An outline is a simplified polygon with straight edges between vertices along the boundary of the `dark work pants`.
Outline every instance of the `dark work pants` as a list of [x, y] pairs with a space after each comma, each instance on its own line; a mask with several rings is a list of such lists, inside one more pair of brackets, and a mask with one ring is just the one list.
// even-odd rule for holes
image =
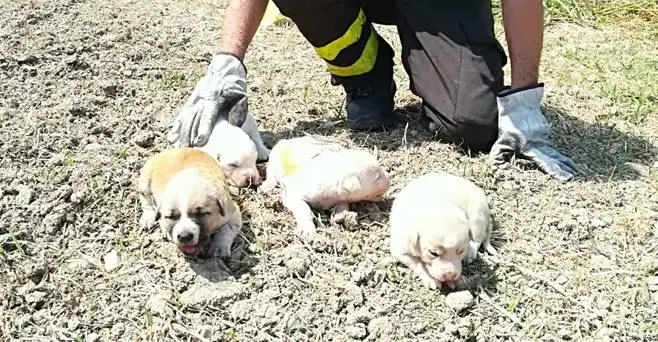
[[498, 135], [497, 119], [498, 113], [495, 94], [503, 89], [503, 67], [507, 62], [506, 54], [494, 35], [490, 0], [439, 1], [435, 0], [274, 0], [279, 9], [294, 22], [302, 34], [316, 50], [317, 54], [326, 61], [335, 84], [348, 83], [353, 79], [368, 78], [378, 81], [392, 78], [393, 53], [391, 47], [376, 33], [372, 23], [397, 25], [402, 47], [402, 63], [410, 79], [410, 90], [422, 99], [422, 110], [435, 124], [439, 138], [446, 141], [464, 145], [474, 151], [488, 151]]

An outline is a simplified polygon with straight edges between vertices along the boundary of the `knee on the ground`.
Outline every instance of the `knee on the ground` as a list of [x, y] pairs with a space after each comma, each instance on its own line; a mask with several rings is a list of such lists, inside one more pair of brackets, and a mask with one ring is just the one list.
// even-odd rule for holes
[[452, 130], [451, 134], [456, 141], [457, 142], [461, 142], [461, 146], [469, 150], [473, 153], [488, 152], [491, 148], [498, 136], [498, 131], [497, 124], [485, 124], [470, 122], [456, 122]]

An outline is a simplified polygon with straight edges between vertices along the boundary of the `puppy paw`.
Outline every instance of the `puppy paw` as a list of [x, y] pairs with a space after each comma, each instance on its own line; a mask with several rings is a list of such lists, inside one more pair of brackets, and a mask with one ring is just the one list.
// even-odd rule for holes
[[358, 225], [358, 214], [355, 212], [346, 210], [339, 213], [336, 213], [331, 216], [330, 222], [334, 225], [342, 225], [348, 227], [353, 227]]
[[431, 277], [427, 275], [423, 275], [425, 276], [421, 276], [421, 283], [426, 287], [432, 290], [436, 290], [436, 289], [440, 288], [441, 285], [442, 284]]
[[144, 230], [148, 230], [154, 227], [156, 223], [156, 212], [152, 210], [144, 210], [140, 218], [139, 225], [140, 223], [140, 228]]
[[476, 242], [472, 241], [469, 241], [469, 245], [468, 245], [464, 259], [467, 265], [468, 264], [469, 264], [476, 260], [478, 256], [478, 251], [480, 247], [481, 243]]
[[264, 193], [272, 193], [275, 188], [277, 184], [278, 183], [274, 180], [270, 178], [266, 178], [260, 185], [257, 190], [260, 191]]
[[298, 224], [297, 227], [297, 231], [299, 236], [304, 239], [310, 239], [314, 237], [316, 233], [316, 228], [313, 222], [311, 221], [312, 222], [307, 222]]

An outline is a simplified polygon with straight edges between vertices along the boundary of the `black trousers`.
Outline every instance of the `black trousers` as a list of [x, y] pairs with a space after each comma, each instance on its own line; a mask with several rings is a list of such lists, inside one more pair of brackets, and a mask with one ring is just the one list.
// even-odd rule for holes
[[439, 137], [445, 141], [462, 144], [474, 151], [488, 151], [498, 135], [496, 95], [503, 87], [503, 68], [507, 61], [505, 52], [495, 36], [490, 0], [473, 0], [451, 1], [427, 0], [273, 0], [283, 14], [292, 20], [320, 57], [324, 59], [335, 84], [345, 84], [356, 79], [370, 78], [375, 81], [391, 79], [394, 54], [389, 44], [376, 33], [372, 23], [396, 25], [402, 45], [401, 60], [410, 80], [410, 90], [422, 99], [422, 109], [425, 115], [433, 121]]

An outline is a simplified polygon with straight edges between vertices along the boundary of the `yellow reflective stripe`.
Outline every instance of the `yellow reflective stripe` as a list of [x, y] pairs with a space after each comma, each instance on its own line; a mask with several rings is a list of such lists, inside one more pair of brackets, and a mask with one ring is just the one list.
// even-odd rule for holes
[[315, 48], [316, 53], [321, 57], [327, 60], [334, 60], [343, 49], [357, 42], [361, 35], [363, 24], [367, 21], [363, 10], [359, 10], [357, 18], [343, 35], [337, 39], [324, 46]]
[[352, 65], [344, 67], [337, 66], [327, 63], [329, 72], [333, 75], [345, 77], [363, 74], [369, 72], [374, 66], [376, 61], [378, 49], [378, 40], [374, 29], [372, 29], [361, 56]]

